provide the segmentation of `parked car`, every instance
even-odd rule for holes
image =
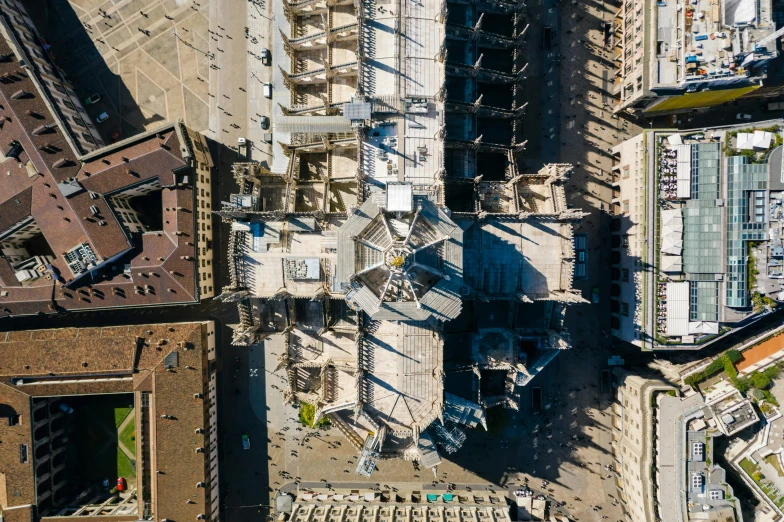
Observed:
[[[117,490],[120,492],[125,491],[127,488],[126,480],[122,477],[117,478]]]
[[[246,450],[250,449],[250,443],[249,438],[247,434],[243,434],[242,437],[242,441],[243,449]]]
[[[752,119],[752,115],[744,113],[739,113],[736,115],[736,119],[741,120],[750,120]]]
[[[270,121],[268,117],[266,116],[262,116],[260,120],[261,124],[261,128],[264,130],[268,130],[270,125]]]
[[[98,124],[105,122],[109,117],[108,113],[106,112],[102,112],[96,119],[96,123],[100,123]]]
[[[265,98],[271,99],[272,97],[272,84],[270,83],[264,83],[263,86],[263,94]]]
[[[85,101],[85,105],[92,105],[100,101],[101,99],[101,95],[97,93],[95,93],[86,98]]]
[[[265,65],[270,65],[271,63],[271,54],[268,48],[263,48],[261,54],[261,60],[264,66]]]
[[[60,410],[68,414],[71,414],[75,411],[71,407],[64,403],[61,403],[59,407]]]

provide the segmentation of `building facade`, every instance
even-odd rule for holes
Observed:
[[[17,0],[2,0],[0,12],[0,31],[8,44],[21,69],[28,71],[28,75],[50,111],[64,132],[71,147],[79,154],[89,153],[105,145],[80,100],[74,91],[74,87],[57,66],[51,57],[43,39],[38,33],[24,6],[24,2]]]

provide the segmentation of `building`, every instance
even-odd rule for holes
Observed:
[[[695,393],[681,399],[676,388],[658,379],[647,379],[616,367],[613,371],[616,394],[613,441],[613,452],[619,497],[624,504],[627,520],[633,522],[706,520],[742,522],[742,515],[732,500],[733,490],[727,483],[725,470],[714,462],[712,439],[720,433],[731,436],[759,421],[751,403],[727,383],[720,383],[712,393],[705,396]],[[744,412],[731,422],[727,430],[728,410]]]
[[[333,491],[327,491],[303,489],[295,491],[296,498],[292,500],[290,495],[284,494],[276,498],[276,504],[287,506],[277,513],[279,521],[300,522],[325,522],[335,517],[348,522],[359,522],[368,518],[392,522],[404,522],[414,520],[432,520],[436,522],[454,522],[460,520],[471,522],[507,522],[511,520],[509,507],[504,503],[503,496],[495,496],[495,502],[491,502],[489,495],[472,494],[466,491],[443,492],[437,491],[375,491],[349,490],[343,491],[339,486]]]
[[[746,325],[758,318],[776,301],[782,299],[782,209],[781,204],[784,187],[781,178],[782,128],[780,120],[750,125],[679,132],[649,130],[614,147],[613,186],[613,246],[612,331],[616,337],[648,349],[672,347],[697,348],[728,332]]]
[[[437,450],[455,452],[465,439],[464,427],[484,424],[484,408],[497,405],[517,409],[519,389],[571,342],[562,322],[567,305],[587,302],[573,286],[575,266],[574,226],[584,215],[565,203],[571,165],[551,164],[532,174],[522,170],[519,155],[524,146],[518,90],[525,66],[518,50],[523,41],[526,17],[522,3],[488,2],[477,4],[406,4],[394,15],[384,8],[365,11],[361,2],[274,2],[277,29],[273,51],[280,66],[274,77],[273,158],[269,166],[247,162],[234,164],[234,175],[241,189],[217,213],[232,226],[229,240],[230,284],[223,288],[220,299],[238,302],[241,321],[233,327],[235,344],[260,343],[280,355],[278,369],[286,369],[289,379],[284,401],[315,408],[317,420],[326,414],[361,453],[356,472],[369,476],[378,459],[403,457],[434,467],[441,461]],[[448,20],[450,8],[461,15]]]
[[[664,2],[653,0],[629,0],[621,4],[614,23],[615,60],[618,68],[614,90],[619,99],[616,110],[651,113],[668,113],[718,105],[734,99],[760,87],[763,83],[767,63],[777,55],[776,40],[783,33],[774,29],[771,0],[709,0]]]
[[[64,123],[63,114],[36,76],[37,69],[19,64],[25,60],[6,39],[0,42],[0,102],[2,119],[0,161],[0,254],[0,312],[5,316],[100,308],[189,303],[213,296],[211,209],[211,161],[205,138],[177,122],[87,153],[73,138],[73,129]]]
[[[0,501],[5,519],[45,520],[50,517],[113,515],[116,520],[218,520],[217,388],[215,378],[215,334],[213,322],[7,332],[0,334],[0,415],[4,418],[0,425]],[[120,476],[126,481],[121,492],[113,487]],[[127,456],[131,464],[122,469],[119,462]]]
[[[23,1],[18,0],[3,0],[0,12],[0,32],[11,50],[2,50],[4,56],[10,52],[16,60],[18,68],[28,71],[27,76],[34,85],[39,96],[57,122],[64,137],[72,149],[79,154],[89,153],[105,145],[70,82],[56,65],[50,54],[44,39],[40,36],[25,9]],[[12,74],[7,68],[2,74]]]

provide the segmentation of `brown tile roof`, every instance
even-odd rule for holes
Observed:
[[[152,417],[152,470],[162,470],[163,474],[152,473],[156,520],[195,520],[200,513],[209,514],[208,490],[195,486],[200,482],[208,482],[206,463],[210,457],[207,435],[209,428],[205,404],[208,385],[207,349],[209,324],[204,322],[95,328],[0,332],[0,403],[29,413],[31,395],[90,394],[149,389],[154,393]],[[5,484],[0,479],[0,503],[1,507],[35,502],[33,461],[20,465],[18,444],[31,442],[30,424],[20,430],[0,421],[0,473],[5,474]],[[116,371],[133,371],[138,379],[120,376],[116,381],[70,383],[66,380],[80,374],[99,374]],[[164,358],[172,351],[178,352],[179,365],[170,372],[163,367]],[[39,380],[35,385],[10,385],[13,377]],[[50,378],[57,382],[51,384],[38,384]],[[195,448],[205,448],[204,453],[197,453]],[[185,504],[185,499],[192,499],[194,503]],[[205,433],[197,433],[196,428],[202,428]],[[174,418],[160,418],[165,414]]]
[[[31,215],[32,199],[32,187],[28,187],[17,193],[13,196],[0,203],[0,233]]]
[[[0,476],[0,500],[3,508],[26,505],[35,502],[35,483],[33,471],[33,455],[32,432],[30,424],[31,416],[31,409],[30,398],[25,394],[0,383],[0,396],[3,406],[6,411],[3,415],[6,417],[12,414],[21,415],[22,423],[11,427],[6,419],[0,423]],[[27,445],[28,458],[26,463],[21,463],[20,445]]]
[[[174,171],[190,165],[186,143],[180,143],[179,123],[167,126],[155,133],[135,137],[92,153],[80,160],[70,146],[28,74],[15,60],[0,61],[0,76],[8,74],[8,80],[0,84],[0,145],[5,148],[10,142],[19,142],[23,149],[18,159],[10,158],[0,164],[0,232],[31,214],[56,257],[52,264],[68,284],[74,276],[61,256],[68,251],[86,241],[102,261],[119,257],[114,267],[107,267],[93,278],[86,276],[67,287],[41,277],[25,287],[19,284],[5,258],[0,260],[0,288],[8,293],[0,298],[0,315],[21,315],[87,308],[150,305],[196,301],[198,272],[194,259],[185,260],[181,257],[197,258],[193,187],[185,184],[177,186]],[[104,195],[152,178],[158,179],[163,188],[164,222],[163,232],[170,242],[143,239],[135,246],[115,217]],[[72,178],[77,178],[85,190],[66,198],[57,185]],[[123,264],[145,269],[144,273],[157,273],[155,284],[143,276],[124,277]],[[0,55],[12,53],[6,41],[0,37]],[[11,98],[20,90],[29,93],[21,98]],[[90,191],[100,195],[97,199],[90,198]],[[29,159],[32,169],[24,167]]]
[[[154,136],[133,147],[104,155],[86,162],[82,167],[77,178],[86,189],[103,194],[112,193],[129,186],[157,177],[162,186],[172,186],[174,179],[172,171],[187,165],[179,151],[179,141],[174,130],[159,134],[161,138]]]

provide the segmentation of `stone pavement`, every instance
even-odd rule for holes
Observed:
[[[209,53],[208,12],[209,4],[218,0],[130,0],[61,0],[47,3],[40,9],[29,9],[52,48],[58,65],[62,67],[77,87],[77,93],[84,98],[96,92],[102,96],[102,101],[86,108],[93,118],[105,110],[111,117],[98,129],[108,143],[114,131],[124,138],[181,118],[196,131],[207,131],[209,116]]]
[[[274,491],[290,481],[349,481],[371,485],[419,481],[426,483],[435,480],[437,485],[456,484],[490,484],[504,489],[523,484],[526,477],[533,488],[539,488],[544,478],[551,483],[545,488],[557,501],[566,501],[568,511],[581,520],[601,520],[601,514],[616,520],[621,517],[620,507],[613,505],[616,494],[614,477],[603,466],[611,463],[612,420],[610,394],[600,395],[599,382],[603,365],[611,353],[600,347],[584,347],[563,352],[521,393],[521,411],[509,417],[509,423],[500,434],[490,435],[480,428],[469,431],[465,446],[454,455],[444,455],[436,477],[430,471],[403,460],[380,461],[372,477],[366,480],[355,474],[357,452],[335,428],[324,430],[305,429],[296,420],[297,410],[283,405],[281,393],[285,383],[282,371],[275,373],[265,372],[267,387],[267,424],[269,428],[270,487]],[[542,386],[546,404],[544,415],[532,416],[530,405],[530,386]],[[272,410],[283,413],[283,422],[273,421]],[[266,357],[268,365],[275,357]],[[595,512],[593,506],[602,506]]]

